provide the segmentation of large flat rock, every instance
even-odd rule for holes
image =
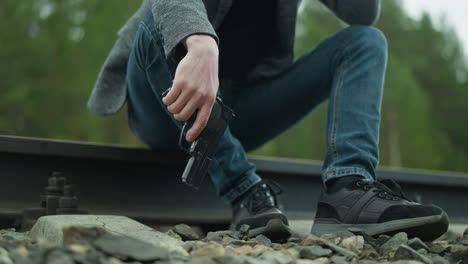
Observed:
[[[185,250],[182,247],[183,242],[173,238],[152,228],[142,224],[127,217],[121,216],[87,215],[58,215],[54,216],[45,216],[38,219],[38,220],[29,233],[30,237],[35,240],[47,240],[54,244],[62,244],[64,239],[63,228],[71,226],[96,227],[99,227],[104,229],[111,234],[128,236],[134,238],[159,246],[172,250],[178,251],[187,254]]]

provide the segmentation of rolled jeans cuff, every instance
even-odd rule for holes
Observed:
[[[361,176],[370,181],[373,182],[375,181],[375,177],[372,175],[366,170],[362,168],[356,167],[342,167],[338,168],[331,168],[322,171],[322,175],[324,182],[325,183],[330,180],[346,176],[354,175]]]
[[[243,180],[237,185],[229,191],[226,194],[222,195],[222,200],[227,204],[231,205],[233,201],[248,191],[249,189],[262,180],[261,177],[254,172],[252,172],[247,174]]]

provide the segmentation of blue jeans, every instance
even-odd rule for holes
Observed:
[[[280,75],[268,80],[252,83],[246,81],[221,79],[219,90],[224,102],[234,110],[236,117],[222,138],[213,161],[210,165],[209,174],[218,193],[228,205],[262,179],[256,173],[255,165],[247,161],[245,152],[258,148],[274,138],[301,120],[325,100],[330,99],[327,124],[327,152],[323,166],[322,174],[324,182],[334,178],[350,175],[360,175],[374,182],[379,153],[378,148],[381,105],[387,57],[387,45],[385,36],[375,28],[355,25],[347,27],[328,38],[315,48],[302,56]],[[128,109],[129,125],[133,133],[144,143],[152,148],[163,149],[177,149],[179,135],[182,123],[174,119],[163,103],[161,95],[172,83],[176,65],[170,58],[165,58],[162,44],[164,40],[154,22],[152,15],[148,15],[140,25],[127,67],[128,89]]]

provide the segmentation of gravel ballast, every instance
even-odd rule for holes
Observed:
[[[143,263],[161,264],[165,263],[184,264],[296,264],[373,264],[383,263],[406,264],[468,264],[468,230],[462,235],[431,242],[424,242],[418,239],[409,239],[405,233],[399,233],[391,237],[382,236],[376,238],[338,234],[329,234],[319,237],[309,234],[301,238],[293,237],[283,242],[273,241],[262,235],[252,238],[247,238],[238,232],[226,231],[211,232],[204,235],[186,225],[179,225],[165,233],[173,239],[178,239],[183,248],[176,250],[133,237],[110,233],[105,230],[96,230],[97,227],[66,227],[74,232],[65,232],[64,242],[59,245],[41,239],[37,240],[30,239],[27,233],[18,233],[13,230],[0,230],[0,264],[26,263],[49,264],[71,264],[78,263],[83,264],[94,263],[98,264]],[[99,234],[92,237],[88,234]],[[68,239],[67,234],[74,237]]]

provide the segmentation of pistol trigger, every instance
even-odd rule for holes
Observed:
[[[185,122],[182,128],[179,138],[179,146],[184,152],[189,153],[190,153],[190,146],[188,146],[188,142],[185,139],[188,128],[187,129],[188,122]]]
[[[166,97],[167,95],[170,91],[172,87],[173,86],[170,87],[165,91],[162,93],[162,98]]]

